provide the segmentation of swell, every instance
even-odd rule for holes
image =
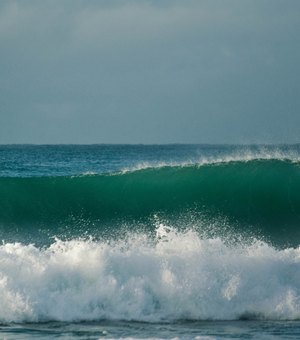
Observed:
[[[95,175],[72,177],[8,178],[0,177],[0,224],[2,234],[15,231],[25,234],[28,230],[43,230],[48,227],[55,235],[55,228],[68,226],[71,230],[85,225],[98,230],[104,225],[116,225],[118,221],[124,223],[135,221],[145,221],[155,214],[159,214],[170,220],[177,220],[178,216],[187,213],[205,216],[209,220],[218,216],[227,219],[230,223],[243,228],[247,226],[260,230],[268,237],[279,239],[298,245],[300,238],[299,226],[300,222],[300,164],[285,160],[251,160],[201,165],[179,166],[170,166],[146,169],[110,175]]]

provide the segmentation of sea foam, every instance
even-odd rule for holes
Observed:
[[[203,320],[231,320],[243,318],[258,318],[280,320],[300,318],[300,249],[291,249],[278,250],[262,242],[254,241],[250,244],[229,245],[220,238],[206,239],[191,230],[181,233],[160,224],[154,241],[145,235],[129,235],[126,240],[113,242],[86,240],[56,241],[49,247],[40,249],[32,245],[6,243],[0,247],[0,322],[5,322],[73,321],[109,319],[110,320],[134,320],[151,322],[172,321],[180,319]]]
[[[138,171],[148,169],[157,169],[167,167],[183,167],[213,165],[237,162],[249,162],[259,160],[266,160],[289,161],[293,163],[300,163],[300,156],[298,151],[294,150],[283,150],[279,148],[273,148],[271,149],[266,146],[261,146],[254,149],[254,150],[246,146],[241,149],[231,150],[218,154],[214,154],[208,155],[202,154],[197,157],[192,157],[183,161],[145,161],[137,163],[130,167],[124,167],[119,173],[125,173]]]

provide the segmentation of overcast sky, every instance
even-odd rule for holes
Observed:
[[[91,1],[87,0],[35,0],[0,0],[0,143],[248,143],[291,143],[300,141],[300,0],[218,0],[181,0],[118,0]]]

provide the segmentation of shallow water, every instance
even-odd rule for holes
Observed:
[[[102,339],[201,339],[205,340],[222,339],[299,339],[300,335],[300,321],[247,321],[184,321],[173,323],[154,323],[107,321],[76,323],[59,323],[55,322],[30,324],[18,324],[0,327],[0,338],[9,340],[28,339],[89,339],[91,340]]]

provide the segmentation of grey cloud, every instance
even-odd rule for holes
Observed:
[[[299,17],[300,3],[296,1],[213,1],[29,1],[1,1],[0,6],[0,89],[1,93],[0,112],[0,142],[69,143],[116,142],[120,143],[201,142],[219,143],[226,142],[298,142],[300,121],[299,82]]]

